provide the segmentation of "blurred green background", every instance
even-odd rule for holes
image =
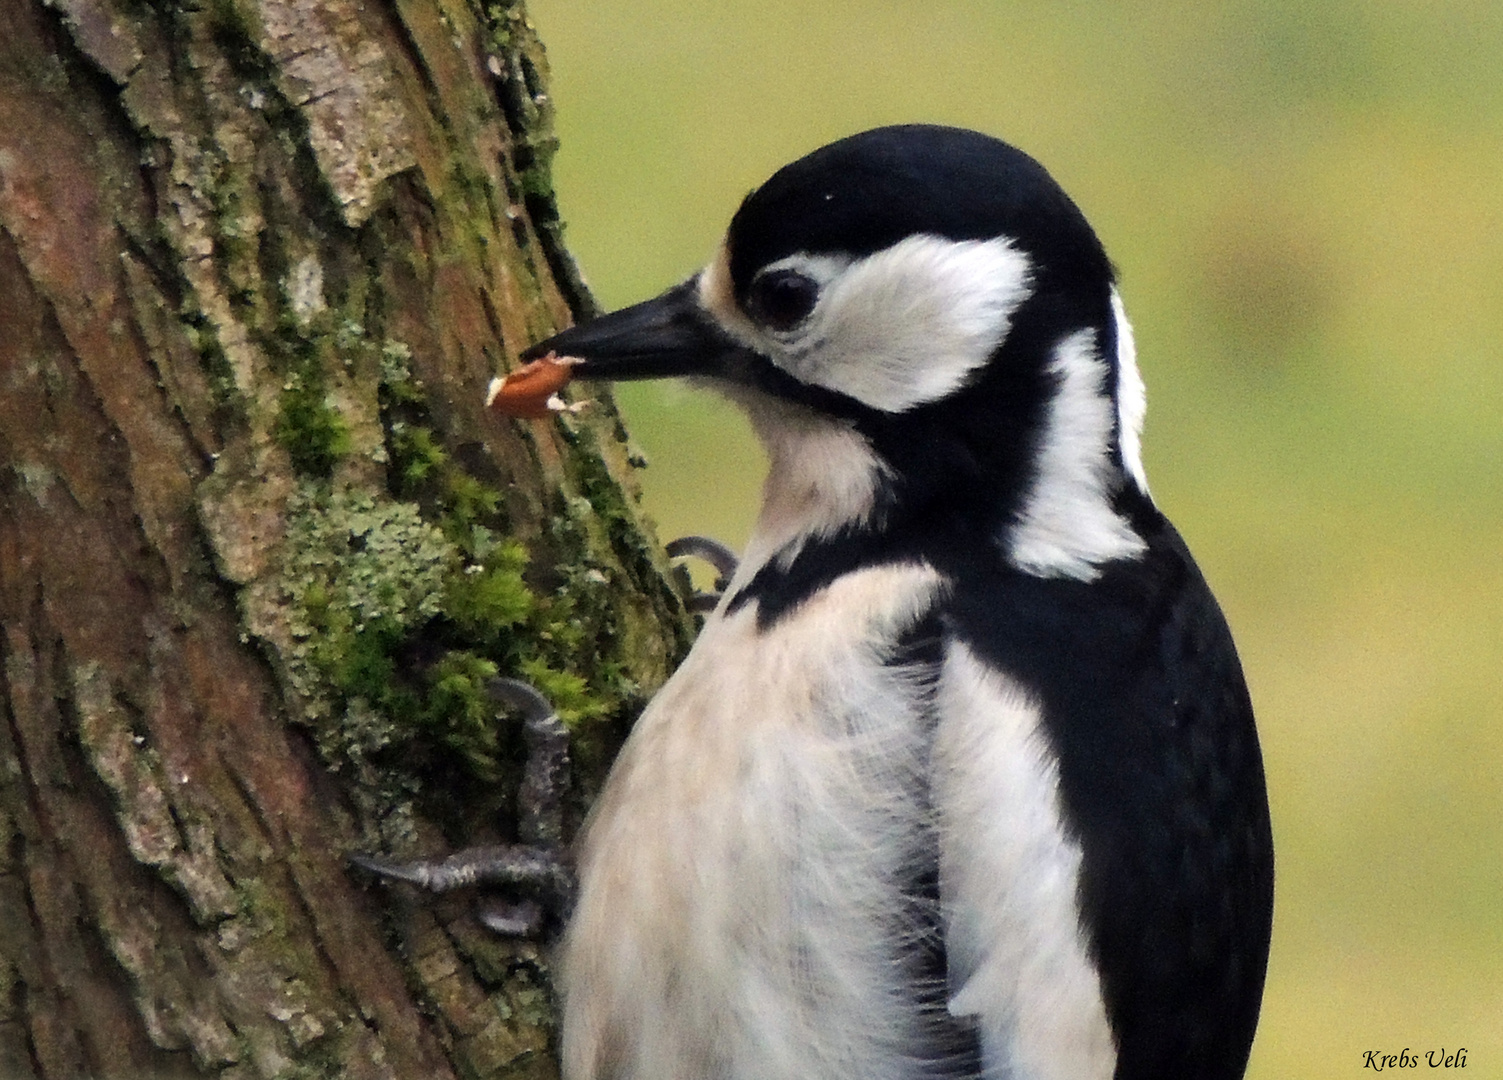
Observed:
[[[950,0],[773,0],[735,4],[684,0],[532,1],[530,11],[549,49],[562,146],[556,171],[570,244],[608,308],[648,297],[704,263],[741,196],[782,164],[833,138],[880,123],[923,120],[970,126],[1007,138],[1043,161],[1088,214],[1118,265],[1150,395],[1145,456],[1155,497],[1189,540],[1234,626],[1259,714],[1279,848],[1278,906],[1270,977],[1250,1075],[1261,1080],[1358,1076],[1365,1052],[1468,1048],[1466,1076],[1503,1078],[1503,347],[1503,5],[1494,0],[1345,0],[1231,3]],[[751,525],[764,464],[744,422],[725,404],[673,384],[621,390],[634,437],[650,457],[645,500],[664,537],[704,531],[739,545]]]

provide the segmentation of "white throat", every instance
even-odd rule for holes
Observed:
[[[818,415],[801,406],[782,402],[754,390],[720,387],[745,408],[769,455],[769,469],[764,486],[761,510],[729,594],[773,559],[786,568],[809,540],[830,537],[844,527],[867,522],[875,508],[878,492],[891,472],[864,437],[846,423]]]

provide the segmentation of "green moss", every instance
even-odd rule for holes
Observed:
[[[496,724],[496,706],[486,691],[486,684],[498,674],[497,663],[470,652],[456,650],[448,653],[430,672],[428,692],[424,698],[421,716],[423,724],[439,736],[445,746],[458,753],[473,773],[482,779],[494,782],[499,778],[502,735]]]
[[[488,46],[491,52],[500,55],[506,54],[513,48],[514,40],[511,21],[523,17],[514,4],[508,3],[492,3],[484,5],[485,25]]]
[[[463,574],[451,576],[444,599],[444,611],[462,632],[486,646],[493,648],[501,644],[502,636],[528,621],[537,609],[539,602],[522,575],[528,559],[525,549],[513,540],[497,544],[493,539],[481,539],[489,550],[480,563],[468,566]],[[484,537],[490,537],[489,531],[479,527]]]
[[[388,427],[393,485],[415,496],[412,500],[383,499],[309,479],[291,504],[282,573],[295,647],[290,666],[322,751],[335,767],[417,744],[440,746],[474,776],[493,783],[501,774],[503,759],[515,740],[486,692],[486,681],[500,673],[524,677],[547,696],[568,725],[623,714],[641,690],[627,675],[611,590],[613,569],[599,554],[610,549],[593,504],[581,496],[567,501],[550,529],[554,566],[535,573],[525,547],[503,531],[501,493],[461,470],[424,425],[392,420]],[[415,402],[410,389],[390,399]]]
[[[531,144],[533,148],[533,162],[521,173],[520,182],[524,194],[535,200],[545,201],[550,210],[553,189],[552,168],[552,159],[558,148],[556,140],[540,140]]]
[[[296,311],[291,297],[286,298],[290,308],[280,312],[274,329],[260,338],[283,381],[272,436],[287,450],[298,475],[326,480],[351,449],[350,425],[329,400],[330,371],[350,368],[356,360],[373,349],[358,321],[325,306],[322,276],[314,277],[315,285],[294,286],[295,271],[282,267],[286,289],[308,288]],[[359,307],[359,297],[350,297],[349,302]],[[309,259],[298,265],[313,266]],[[281,260],[267,258],[281,267]]]
[[[484,527],[481,522],[495,519],[501,510],[501,493],[457,468],[447,471],[443,478],[442,504],[444,509],[443,525],[447,534],[473,555],[477,552],[470,545],[477,543],[475,529]]]
[[[585,679],[581,675],[552,669],[543,658],[536,657],[523,660],[520,666],[523,677],[547,697],[566,726],[576,727],[583,721],[603,717],[610,712],[610,701],[593,692]]]
[[[400,488],[415,488],[423,484],[442,466],[447,462],[447,454],[438,443],[430,429],[398,422],[391,427],[389,437],[392,447],[393,459],[397,467],[397,482]]]
[[[276,440],[290,455],[294,469],[302,475],[327,478],[335,466],[350,450],[349,428],[339,413],[325,400],[322,380],[305,380],[297,379],[288,384],[281,393],[279,414],[273,433]]]

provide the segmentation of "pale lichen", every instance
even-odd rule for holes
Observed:
[[[235,914],[238,910],[232,886],[221,871],[210,830],[192,805],[192,792],[184,784],[171,782],[147,736],[133,728],[130,716],[115,697],[114,688],[98,663],[90,662],[77,665],[71,674],[73,699],[78,711],[78,737],[92,768],[108,788],[131,855],[141,864],[159,868],[170,883],[184,896],[196,921],[209,925]]]
[[[332,694],[377,673],[359,670],[361,665],[380,665],[391,643],[440,614],[446,579],[460,563],[460,552],[438,529],[424,521],[416,504],[377,499],[366,491],[333,491],[316,482],[304,481],[286,504],[289,526],[278,575],[286,598],[286,622],[293,645],[287,658],[292,684],[305,703],[305,716],[313,721],[329,715]],[[369,744],[374,736],[369,732],[361,741]],[[387,742],[390,735],[379,735],[375,741]]]
[[[304,255],[294,266],[285,284],[285,289],[293,315],[300,325],[307,326],[314,316],[326,309],[323,268],[316,255],[310,253]]]
[[[361,5],[353,0],[322,0],[318,5],[289,0],[261,0],[256,6],[258,46],[275,62],[277,82],[285,98],[305,114],[309,141],[324,178],[338,199],[345,224],[356,228],[367,220],[377,205],[377,193],[384,180],[416,165],[410,121],[391,63],[374,34],[379,24],[368,25]]]

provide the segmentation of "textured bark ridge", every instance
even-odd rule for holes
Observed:
[[[530,342],[583,313],[591,302],[562,243],[548,170],[553,146],[542,49],[519,3],[443,0],[0,0],[0,778],[0,1077],[547,1077],[555,1074],[546,950],[489,937],[460,896],[432,905],[355,880],[343,861],[351,849],[409,854],[510,837],[520,753],[516,725],[496,720],[479,687],[493,673],[520,675],[548,691],[575,734],[577,822],[626,723],[684,651],[690,625],[624,490],[626,439],[610,402],[550,422],[495,422],[481,408],[486,381]]]

